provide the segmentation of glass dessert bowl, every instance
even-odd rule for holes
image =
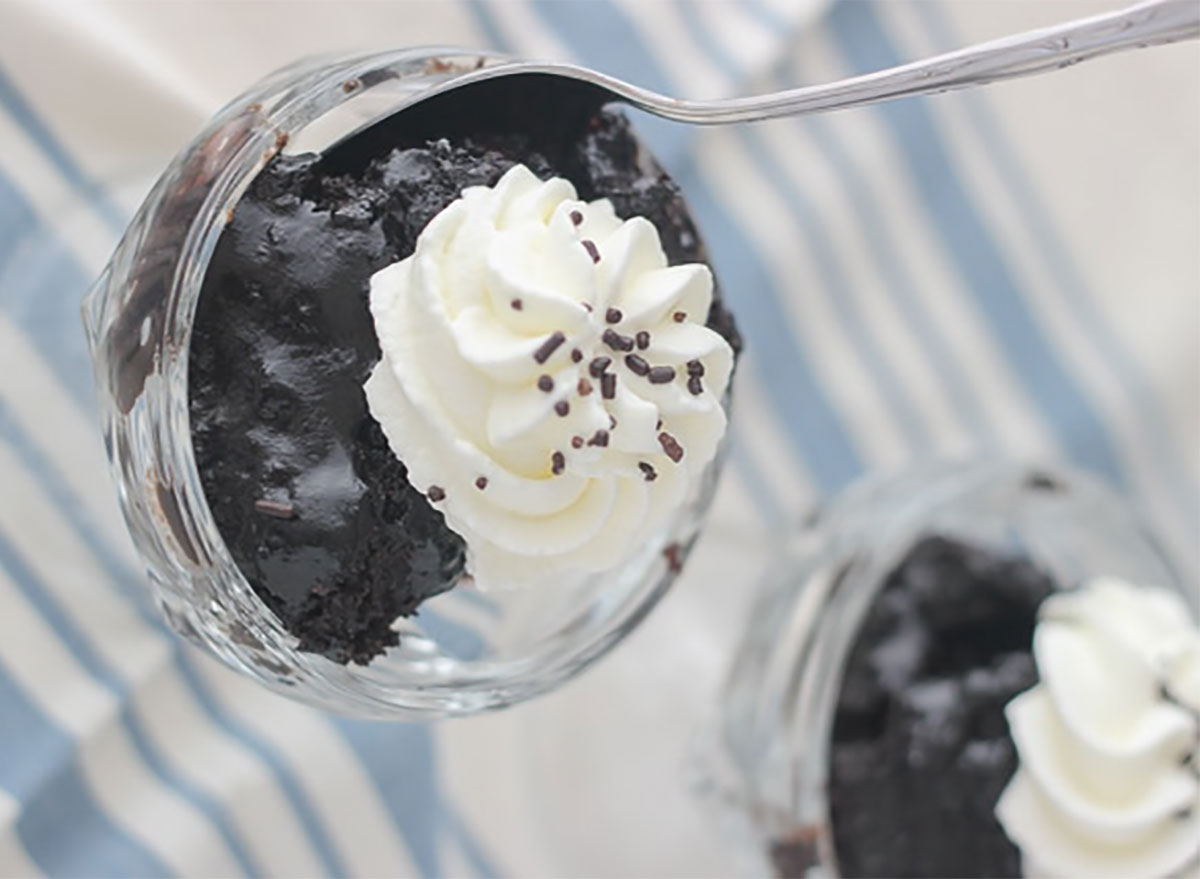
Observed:
[[[760,593],[727,681],[713,745],[705,753],[704,787],[757,874],[787,876],[964,875],[1168,875],[1195,863],[1195,809],[1200,773],[1195,751],[1200,730],[1200,637],[1196,630],[1196,599],[1134,515],[1102,484],[1082,473],[1037,471],[1001,462],[935,466],[854,486],[793,537]]]
[[[83,309],[99,383],[106,441],[127,523],[150,577],[152,594],[175,630],[275,690],[326,709],[385,720],[463,714],[509,705],[558,686],[611,648],[647,614],[678,574],[711,500],[721,462],[729,377],[740,340],[706,268],[703,247],[679,193],[618,115],[601,108],[586,85],[513,76],[438,93],[454,77],[499,60],[463,51],[426,49],[311,59],[269,76],[221,111],[168,168],[146,199]]]

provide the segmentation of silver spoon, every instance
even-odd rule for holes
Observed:
[[[802,87],[763,95],[706,101],[685,100],[661,95],[587,68],[565,63],[509,59],[454,77],[431,89],[429,95],[454,89],[469,83],[518,74],[538,74],[570,78],[593,85],[619,100],[660,117],[695,124],[728,124],[833,110],[913,96],[936,93],[1063,68],[1096,57],[1123,50],[1170,43],[1200,37],[1200,0],[1151,0],[1132,7],[994,40],[915,62],[822,85]]]

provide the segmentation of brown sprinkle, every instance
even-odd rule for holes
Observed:
[[[618,333],[611,329],[606,329],[602,335],[602,341],[609,347],[614,350],[627,352],[633,350],[635,344],[633,338]]]
[[[672,435],[666,432],[660,432],[658,436],[659,442],[662,447],[665,454],[675,463],[679,463],[684,456],[684,449]]]
[[[565,470],[565,457],[561,451],[555,451],[551,457],[552,467],[551,467],[553,475],[559,475]]]
[[[578,348],[574,348],[571,352],[571,359],[574,363],[578,363],[582,361],[583,357],[582,352]]]
[[[581,212],[577,210],[572,210],[569,214],[569,218],[574,225],[578,226],[582,224],[584,218]]]
[[[601,356],[593,359],[589,364],[588,370],[593,378],[600,378],[611,363],[613,361],[608,357]]]
[[[650,382],[654,384],[664,384],[672,382],[675,378],[676,372],[674,368],[670,366],[655,366],[650,369],[647,377]]]
[[[602,429],[598,429],[587,443],[589,446],[598,447],[607,447],[609,443],[609,435],[608,431]]]
[[[650,464],[646,462],[639,462],[638,466],[644,475],[645,481],[650,482],[654,481],[657,477],[657,473],[654,467]]]
[[[537,386],[541,391],[549,393],[554,389],[554,382],[550,375],[543,375],[538,378]]]
[[[572,437],[571,444],[574,449],[579,449],[583,447],[584,443],[584,437],[576,435]]]
[[[690,393],[694,395],[699,395],[703,393],[703,386],[700,377],[694,375],[688,378],[687,387]]]
[[[610,430],[614,430],[617,426],[617,422],[616,417],[610,414],[609,417],[610,426]]]
[[[646,376],[651,370],[651,368],[645,359],[636,354],[630,354],[625,357],[625,364],[632,372],[640,376]]]
[[[638,349],[644,350],[649,347],[651,339],[650,333],[648,331],[642,330],[635,335],[635,342]]]
[[[618,308],[611,307],[606,310],[605,317],[607,323],[616,324],[620,322],[623,318],[623,314]]]
[[[577,390],[580,396],[589,396],[594,390],[592,383],[586,378],[581,377],[578,381],[577,386]]]
[[[570,406],[567,400],[561,400],[554,404],[554,410],[559,417],[566,417],[570,410]]]
[[[540,364],[545,363],[554,352],[559,347],[565,342],[566,338],[564,334],[560,331],[555,331],[552,335],[547,338],[538,349],[534,352],[533,357],[536,362]]]
[[[519,311],[523,309],[523,301],[519,298],[515,298],[511,300],[510,305],[513,310]]]
[[[664,554],[667,560],[669,570],[673,573],[678,574],[683,569],[683,553],[682,546],[678,543],[673,543],[664,548]]]
[[[446,493],[442,487],[435,485],[431,485],[427,491],[427,498],[432,502],[436,503],[445,499]]]
[[[593,263],[598,263],[601,258],[599,251],[594,242],[589,239],[582,239],[581,243],[584,248],[592,259]]]
[[[686,365],[687,373],[690,376],[701,377],[705,374],[705,368],[702,362],[697,359],[688,361]]]
[[[479,476],[475,481],[475,485],[477,489],[482,490],[486,489],[488,484],[488,480],[486,476]]]
[[[681,323],[685,321],[687,316],[685,312],[679,311],[673,312],[673,320],[677,323]]]
[[[587,302],[582,302],[581,304],[586,311],[591,312],[594,310],[592,305]]]
[[[656,430],[661,429],[663,425],[663,421],[660,417],[656,423]]]
[[[601,376],[601,394],[604,399],[614,399],[616,390],[616,378],[615,374],[610,373],[606,373]]]
[[[254,502],[254,508],[256,512],[275,518],[284,519],[292,519],[296,517],[296,509],[293,503],[287,502],[274,501],[267,499],[259,499]]]

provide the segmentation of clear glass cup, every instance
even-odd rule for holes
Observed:
[[[616,645],[646,616],[674,580],[710,505],[723,455],[719,455],[667,530],[647,540],[637,556],[623,567],[572,585],[482,594],[465,578],[453,589],[422,604],[419,616],[397,621],[402,643],[365,667],[341,665],[295,648],[296,642],[246,582],[222,540],[205,499],[193,453],[189,423],[187,373],[189,338],[205,269],[232,209],[253,177],[278,151],[319,151],[364,126],[402,110],[459,74],[503,59],[460,50],[424,48],[308,59],[268,76],[220,111],[168,167],[147,197],[84,304],[84,320],[97,376],[104,434],[123,511],[137,549],[148,570],[151,596],[176,630],[239,671],[284,694],[325,709],[375,719],[414,719],[467,714],[513,704],[557,687]]]
[[[870,478],[853,486],[789,538],[761,588],[728,674],[714,726],[705,733],[695,784],[720,817],[749,872],[755,875],[778,875],[772,852],[781,844],[804,849],[810,876],[838,876],[826,789],[834,718],[845,664],[864,618],[887,576],[922,536],[938,534],[1014,556],[1025,556],[1051,576],[1059,588],[1072,588],[1095,575],[1110,574],[1138,583],[1178,589],[1194,603],[1196,596],[1184,590],[1178,572],[1132,510],[1104,484],[1083,472],[1038,470],[1002,461],[928,465],[899,475]]]

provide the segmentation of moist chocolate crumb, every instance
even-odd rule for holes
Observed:
[[[834,842],[841,876],[1020,876],[1020,857],[995,818],[994,806],[1017,766],[1017,757],[1003,712],[1006,703],[1038,681],[1030,647],[1039,604],[1053,590],[1050,578],[1024,558],[999,554],[936,535],[920,540],[890,574],[865,619],[846,666],[837,705],[832,742],[829,789]]]

